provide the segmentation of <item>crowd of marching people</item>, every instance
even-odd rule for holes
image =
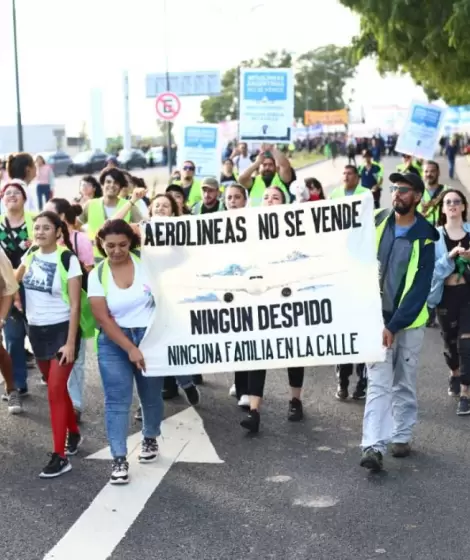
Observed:
[[[97,179],[89,175],[81,180],[79,197],[72,202],[53,196],[53,178],[43,162],[26,153],[10,155],[6,168],[7,178],[1,187],[0,244],[0,324],[3,340],[0,349],[0,368],[5,384],[4,399],[11,414],[21,414],[28,392],[28,369],[37,366],[48,394],[53,450],[39,476],[52,479],[72,469],[69,457],[77,453],[83,439],[80,428],[84,408],[85,360],[94,343],[104,394],[105,425],[112,456],[111,484],[128,483],[127,440],[135,379],[140,404],[134,416],[142,422],[142,442],[138,460],[143,464],[157,459],[164,400],[174,399],[181,391],[191,406],[199,405],[202,376],[145,377],[145,361],[139,347],[147,328],[156,317],[156,304],[140,259],[140,222],[156,216],[178,217],[266,206],[326,200],[324,189],[314,177],[299,182],[287,156],[275,147],[264,145],[254,161],[248,156],[246,144],[241,143],[224,162],[219,177],[195,178],[196,164],[187,160],[173,174],[165,191],[149,198],[145,181],[118,168],[112,160]],[[371,364],[343,364],[337,368],[336,398],[342,402],[350,397],[365,400],[361,466],[379,472],[389,443],[394,457],[406,457],[410,453],[413,427],[417,419],[416,377],[425,328],[438,320],[442,333],[445,361],[449,369],[448,394],[458,399],[457,414],[470,415],[470,225],[467,221],[468,203],[464,193],[439,183],[439,165],[434,161],[422,162],[407,156],[391,176],[392,210],[381,209],[381,194],[384,187],[383,167],[366,148],[361,166],[349,164],[344,168],[342,185],[331,191],[330,200],[369,192],[373,194],[384,327],[382,336],[386,354],[386,362]],[[240,425],[253,434],[259,431],[266,370],[236,371],[230,393],[247,413]],[[303,418],[302,394],[304,367],[287,368],[290,397],[287,420],[297,422]],[[359,380],[350,394],[350,380],[355,368]],[[28,340],[33,354],[26,350]]]

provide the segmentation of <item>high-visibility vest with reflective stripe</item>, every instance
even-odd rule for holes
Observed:
[[[399,306],[412,286],[419,267],[420,249],[421,239],[416,239],[413,243],[411,254],[406,273],[404,289],[401,296]],[[390,215],[390,210],[384,209],[379,209],[375,211],[376,239],[376,249],[378,254],[381,240]],[[417,328],[425,325],[429,317],[427,305],[426,302],[419,314],[413,323],[405,329]],[[423,242],[426,245],[434,241],[427,239]]]

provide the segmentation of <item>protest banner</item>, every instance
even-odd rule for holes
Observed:
[[[155,376],[223,372],[241,370],[381,361],[385,358],[382,343],[383,324],[380,299],[372,196],[368,194],[328,201],[254,208],[196,216],[173,218],[155,218],[142,224],[142,261],[148,275],[157,308],[156,316],[141,345],[146,364],[146,375]]]
[[[304,122],[305,126],[322,124],[323,125],[338,125],[340,124],[347,125],[349,120],[349,115],[347,109],[339,109],[341,110],[329,111],[314,111],[306,110],[304,113]]]
[[[210,176],[218,177],[220,173],[221,155],[222,150],[220,141],[219,128],[219,124],[196,124],[192,125],[184,125],[178,146],[178,167],[182,167],[183,162],[188,161],[192,161],[196,164],[195,176],[199,178]]]
[[[292,138],[292,125],[294,118],[294,81],[292,68],[242,68],[240,72],[240,112],[239,136],[241,141],[282,142],[290,142]]]
[[[397,140],[395,148],[396,152],[405,154],[424,159],[430,160],[434,159],[442,126],[444,123],[445,110],[437,105],[417,102],[413,102],[409,110],[407,118]]]

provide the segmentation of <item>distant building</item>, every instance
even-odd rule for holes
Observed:
[[[53,151],[66,148],[65,125],[45,124],[43,125],[23,125],[23,136],[24,150],[33,154],[41,152]],[[18,151],[17,127],[13,126],[0,126],[0,154],[6,154]]]

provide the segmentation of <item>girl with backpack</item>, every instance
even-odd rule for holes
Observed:
[[[55,478],[69,471],[72,467],[66,455],[75,455],[82,440],[67,387],[67,383],[80,347],[80,322],[82,279],[82,271],[78,259],[73,252],[67,227],[56,213],[44,211],[35,218],[33,227],[34,245],[24,256],[17,271],[17,281],[22,281],[25,289],[26,315],[29,327],[29,338],[39,368],[47,383],[53,441],[53,451],[50,456],[50,460],[39,475],[42,478]],[[66,247],[61,246],[59,242],[62,237]]]

